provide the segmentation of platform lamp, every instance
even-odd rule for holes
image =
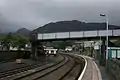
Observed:
[[[100,14],[101,17],[105,17],[106,21],[106,33],[107,31],[106,36],[106,59],[108,59],[108,28],[109,30],[108,26],[109,28],[108,21],[108,16],[105,14]],[[106,64],[106,66],[107,66],[107,65]]]

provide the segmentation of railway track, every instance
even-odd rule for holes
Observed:
[[[38,63],[26,66],[18,68],[8,70],[0,72],[0,80],[13,80],[8,77],[13,77],[15,75],[18,75],[25,72],[33,72],[33,69],[36,69],[43,66],[49,67],[55,65],[53,64],[59,63],[63,61],[64,61],[65,58],[62,56],[63,58],[57,62],[49,63],[47,62],[43,63],[39,63],[38,65]],[[19,76],[17,76],[17,77],[18,77]],[[9,79],[6,79],[7,78]]]
[[[8,73],[9,75],[10,73],[10,76],[2,77],[1,76],[0,80],[77,80],[77,79],[79,76],[82,70],[84,65],[82,65],[84,61],[81,61],[80,58],[79,58],[72,56],[68,55],[64,55],[64,59],[53,64],[53,63],[46,64],[41,66],[35,67],[37,68],[28,69],[24,71],[22,71],[17,73],[16,71],[16,75],[14,72]],[[14,74],[11,75],[11,73],[14,73]],[[17,72],[17,69],[16,70]]]
[[[69,61],[64,65],[58,69],[52,72],[50,73],[52,74],[48,74],[42,77],[39,77],[35,79],[31,79],[34,80],[77,80],[81,73],[83,69],[84,65],[83,62],[84,62],[83,58],[82,60],[79,58],[75,57],[68,55],[70,56],[66,55],[69,59]],[[23,80],[25,80],[24,78]]]
[[[43,65],[48,63],[44,63],[42,64],[34,64],[27,66],[22,67],[14,69],[7,70],[2,72],[0,72],[0,78],[1,78],[12,75],[18,73],[29,70],[30,69]]]
[[[58,80],[78,80],[79,77],[84,67],[84,60],[76,57],[71,56],[73,59],[74,57],[75,64],[74,64],[72,68],[71,66],[71,69],[67,72],[65,72],[67,73]],[[69,54],[69,56],[70,56],[70,55]]]
[[[11,59],[4,61],[0,61],[0,64],[4,64],[5,63],[14,61],[16,59]]]

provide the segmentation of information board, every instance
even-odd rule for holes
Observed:
[[[118,50],[117,53],[117,58],[120,58],[120,50]]]
[[[112,58],[116,58],[117,54],[116,56],[116,50],[112,50]]]

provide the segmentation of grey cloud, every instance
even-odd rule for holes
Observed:
[[[8,20],[6,22],[16,25],[16,27],[17,28],[9,26],[5,28],[15,30],[22,27],[25,27],[29,29],[33,29],[38,26],[43,25],[49,22],[55,21],[66,20],[78,20],[92,22],[100,22],[105,20],[103,18],[99,16],[100,13],[104,13],[108,14],[109,18],[110,24],[113,24],[120,25],[119,20],[120,22],[120,16],[119,18],[120,11],[119,9],[120,5],[120,1],[116,0],[0,0],[0,13],[2,14],[0,17],[2,17],[4,18],[0,19],[0,21],[3,20],[3,22],[5,22],[3,19]]]

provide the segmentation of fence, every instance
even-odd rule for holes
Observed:
[[[109,47],[108,50],[108,54],[106,58],[107,63],[106,61],[106,63],[107,67],[106,67],[109,72],[110,73],[114,76],[115,80],[119,80],[120,78],[120,48],[116,47]]]

